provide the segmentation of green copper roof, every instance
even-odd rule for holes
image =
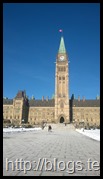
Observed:
[[[58,53],[66,53],[66,51],[64,42],[64,38],[62,36],[61,39],[59,49]]]

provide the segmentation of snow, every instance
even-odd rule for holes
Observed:
[[[76,129],[76,131],[80,133],[89,137],[98,141],[100,141],[100,129],[94,129],[96,130],[90,129],[92,130],[86,130],[82,128],[83,129]],[[8,127],[10,128],[3,128],[3,133],[10,133],[21,132],[36,131],[42,130],[43,129],[39,127],[35,128],[37,127],[33,128],[14,128]]]
[[[3,128],[3,133],[17,132],[22,132],[33,131],[37,131],[42,129],[40,127],[36,128],[14,128],[8,127],[10,128]]]
[[[83,129],[76,129],[76,131],[84,135],[89,137],[98,141],[100,141],[100,129],[96,129],[92,130],[94,129],[88,130],[86,130],[82,128]]]

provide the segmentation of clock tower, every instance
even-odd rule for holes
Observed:
[[[61,37],[59,49],[56,60],[56,64],[55,81],[55,121],[61,123],[68,123],[70,122],[69,111],[69,87],[68,89],[69,81],[69,73],[68,62],[68,58],[67,53],[65,48],[64,39],[65,38]]]

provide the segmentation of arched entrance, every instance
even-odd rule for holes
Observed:
[[[61,117],[60,119],[60,123],[63,123],[64,121],[64,117]]]

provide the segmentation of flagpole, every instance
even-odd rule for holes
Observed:
[[[61,29],[59,29],[60,34],[61,32],[61,38],[63,35],[63,30]]]
[[[63,36],[63,31],[62,29],[61,36],[62,38]]]

